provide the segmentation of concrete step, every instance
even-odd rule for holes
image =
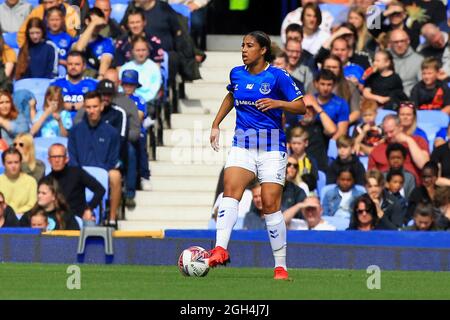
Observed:
[[[123,220],[118,222],[119,230],[140,231],[148,231],[170,229],[207,229],[208,224],[208,220],[206,221],[151,221],[141,220],[131,221]]]
[[[171,123],[172,129],[192,129],[201,130],[210,129],[216,115],[212,114],[202,114],[204,115],[196,114],[183,114],[179,113],[177,114],[173,114],[171,118]],[[220,124],[220,129],[234,129],[236,121],[236,113],[233,109]]]
[[[219,51],[220,57],[225,57],[224,52],[225,51],[232,53],[235,52],[240,55],[240,50],[244,35],[227,35],[209,34],[206,39],[207,45],[208,53],[212,51]],[[278,35],[269,35],[272,42],[277,44],[282,48],[281,37]]]
[[[189,192],[156,191],[137,191],[135,199],[137,205],[137,209],[149,207],[148,210],[153,213],[154,207],[168,207],[185,206],[189,209],[189,206],[199,206],[211,208],[213,204],[215,193],[214,189],[208,192],[197,192],[193,193]],[[184,213],[184,207],[182,210]]]
[[[205,221],[207,222],[211,215],[212,204],[205,206],[188,206],[166,207],[168,206],[137,207],[133,210],[126,210],[125,216],[127,221],[134,221],[138,220],[143,221],[147,220],[150,221]]]
[[[223,97],[218,99],[183,99],[179,101],[180,112],[183,114],[216,114],[218,111],[223,100]]]
[[[152,176],[151,178],[161,176],[172,176],[176,177],[183,176],[187,178],[193,177],[204,176],[213,176],[218,177],[223,166],[222,164],[210,165],[206,166],[202,164],[192,164],[187,167],[183,164],[173,164],[172,162],[154,161],[150,161],[150,168]]]
[[[210,148],[210,128],[202,130],[186,129],[168,129],[163,131],[164,146],[169,147],[197,147]],[[226,130],[221,130],[219,140],[219,145],[229,147],[231,145],[235,131],[231,129]]]
[[[200,99],[215,100],[223,100],[227,93],[226,86],[222,83],[214,83],[196,82],[191,83],[185,83],[185,89],[186,95],[188,99],[197,99],[202,100]],[[220,107],[220,105],[216,108]]]
[[[229,67],[225,66],[209,67],[202,67],[200,70],[202,78],[202,79],[195,82],[196,83],[200,82],[211,83],[221,83],[226,85],[229,81],[230,72],[235,65]]]
[[[202,144],[184,147],[185,146],[167,147],[157,147],[156,156],[157,160],[160,161],[172,162],[174,164],[182,164],[189,165],[193,164],[214,165],[220,165],[225,163],[231,146],[231,142],[225,145],[219,143],[221,147],[218,152],[214,151],[210,146]],[[185,170],[189,170],[187,166]]]
[[[183,191],[190,192],[193,194],[196,192],[213,192],[216,190],[218,179],[218,175],[216,176],[206,176],[192,177],[192,178],[180,176],[179,177],[167,176],[155,176],[151,178],[152,180],[153,191],[169,191],[174,192]]]
[[[211,67],[233,67],[240,64],[243,64],[242,60],[242,56],[240,50],[240,42],[242,42],[242,38],[236,42],[237,38],[233,40],[233,45],[237,44],[237,47],[230,51],[216,51],[218,50],[212,51],[206,51],[207,58],[202,64],[200,69]]]

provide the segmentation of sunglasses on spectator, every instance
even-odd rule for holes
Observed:
[[[288,167],[290,167],[291,166],[297,169],[299,168],[299,165],[294,163],[289,163],[288,161],[287,166]]]
[[[19,147],[24,147],[24,143],[20,142],[19,143],[15,142],[13,144],[14,147],[21,146]]]
[[[359,209],[355,211],[358,213],[356,214],[363,214],[365,211],[365,213],[369,213],[369,210],[365,209]]]

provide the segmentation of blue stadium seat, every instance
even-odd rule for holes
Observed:
[[[105,169],[97,167],[89,166],[83,166],[82,168],[86,171],[92,176],[96,178],[105,189],[106,191],[101,203],[101,208],[96,208],[93,210],[96,218],[96,223],[99,224],[102,220],[102,214],[106,207],[106,200],[108,196],[109,184],[109,178],[108,173]],[[86,189],[86,201],[90,201],[93,197],[93,193],[88,189]]]
[[[120,23],[125,14],[127,8],[127,4],[123,3],[115,3],[111,5],[112,10],[110,18],[112,18],[118,22],[119,23]]]
[[[12,32],[10,33],[3,33],[3,38],[6,44],[13,49],[19,49],[19,47],[17,41],[17,32]]]
[[[441,111],[435,110],[417,110],[417,123],[418,127],[425,131],[429,140],[428,139],[430,153],[433,149],[434,140],[438,131],[443,127],[447,127],[449,122],[449,116],[445,113]]]
[[[318,174],[317,189],[317,195],[319,195],[322,189],[326,184],[326,174],[322,171],[318,170]]]
[[[191,12],[188,6],[183,4],[178,4],[172,3],[170,5],[174,11],[178,13],[187,18],[188,22],[188,27],[190,31],[191,21]]]
[[[327,154],[328,157],[330,162],[336,159],[338,155],[337,144],[336,145],[336,140],[330,138],[329,143]]]
[[[383,119],[386,115],[391,114],[396,114],[396,112],[391,110],[387,110],[379,108],[377,111],[376,121],[375,119],[376,126],[377,125],[381,125]]]
[[[80,231],[83,227],[83,221],[79,216],[75,215],[75,218],[80,228]]]
[[[44,105],[45,93],[52,79],[40,78],[27,78],[19,80],[14,83],[14,90],[25,89],[31,91],[34,95],[36,97],[37,103],[36,107],[37,111],[42,110]]]
[[[359,156],[359,159],[360,161],[363,165],[367,172],[368,168],[368,156]]]

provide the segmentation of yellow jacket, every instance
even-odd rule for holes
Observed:
[[[22,214],[30,210],[35,204],[37,200],[37,184],[35,179],[25,173],[21,173],[18,179],[14,180],[7,179],[6,174],[0,175],[0,190],[4,195],[6,203],[14,210],[16,214]]]
[[[66,32],[73,37],[77,35],[77,30],[80,26],[80,19],[79,12],[70,5],[64,2],[63,4],[66,10],[65,22],[66,24]],[[33,9],[31,13],[23,23],[20,28],[17,35],[17,41],[20,48],[25,43],[26,36],[25,34],[26,30],[26,26],[29,20],[30,19],[35,17],[43,19],[44,15],[44,5],[39,5]]]

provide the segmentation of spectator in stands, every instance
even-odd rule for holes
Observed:
[[[21,165],[22,157],[20,152],[14,148],[9,148],[2,153],[2,161],[5,168],[5,173],[0,176],[0,192],[3,193],[5,199],[9,206],[13,209],[16,214],[20,215],[29,210],[33,207],[36,201],[37,189],[37,184],[34,178],[22,172],[21,171]]]
[[[63,195],[59,190],[56,180],[50,177],[45,177],[39,181],[38,186],[37,202],[30,211],[26,213],[21,217],[20,224],[24,227],[31,227],[31,221],[30,217],[39,211],[44,211],[48,218],[55,222],[55,230],[79,230],[80,228],[74,216],[70,211],[69,207]]]
[[[173,86],[175,79],[175,75],[178,73],[181,59],[180,52],[183,48],[180,47],[180,40],[182,36],[182,31],[175,11],[171,8],[169,4],[159,0],[136,0],[135,3],[130,2],[127,12],[129,11],[129,9],[137,6],[143,9],[146,21],[145,30],[145,35],[153,35],[161,39],[161,47],[169,54],[169,84]],[[121,23],[126,25],[128,14],[128,12]],[[142,84],[144,83],[140,80]]]
[[[89,12],[85,20],[86,27],[71,49],[83,52],[88,62],[88,68],[85,73],[100,80],[104,78],[104,74],[109,68],[111,66],[114,54],[114,45],[112,39],[101,36],[100,31],[105,27],[106,23],[105,17],[102,11],[98,8],[94,7]]]
[[[308,196],[303,202],[299,204],[304,220],[300,219],[294,218],[295,212],[284,213],[284,217],[288,230],[304,230],[327,231],[335,231],[336,227],[332,225],[322,218],[323,209],[318,198],[315,196]]]
[[[393,58],[395,70],[403,82],[404,91],[407,96],[410,96],[412,88],[421,80],[421,73],[420,66],[423,60],[423,57],[414,51],[414,50],[410,45],[410,39],[407,32],[401,29],[396,29],[388,33],[388,46]]]
[[[298,204],[302,202],[306,197],[307,194],[309,194],[309,188],[304,189],[300,187],[296,184],[296,178],[298,174],[299,168],[299,164],[296,158],[289,156],[287,161],[286,170],[286,180],[283,189],[281,204],[281,210],[283,213],[289,210],[293,210],[296,211],[295,217],[302,218],[300,209],[298,208]]]
[[[115,54],[113,64],[115,67],[119,67],[132,59],[132,52],[131,41],[133,36],[141,35],[145,37],[150,47],[150,53],[149,57],[151,60],[159,65],[164,61],[164,51],[161,46],[161,40],[157,37],[153,35],[146,35],[145,30],[146,22],[144,13],[141,8],[133,8],[128,12],[127,25],[128,34],[126,34],[117,39],[115,47]]]
[[[439,81],[439,71],[441,68],[441,63],[436,57],[431,57],[424,59],[421,66],[422,74],[422,80],[414,86],[411,92],[411,99],[415,104],[419,110],[440,110],[450,115],[450,90],[447,84],[443,81]]]
[[[334,218],[334,224],[344,230],[349,227],[350,219],[353,205],[356,198],[363,194],[364,192],[355,187],[355,173],[351,167],[347,166],[348,167],[341,167],[338,172],[337,177],[336,186],[326,192],[322,201],[323,205],[323,216],[330,216]]]
[[[39,209],[30,214],[30,225],[28,225],[32,228],[40,229],[43,231],[50,231],[49,228],[49,219],[44,209]]]
[[[404,169],[404,165],[406,158],[408,154],[408,150],[402,144],[398,143],[392,143],[387,146],[386,152],[386,156],[388,160],[389,169],[383,172],[386,179],[387,175],[387,172],[393,170],[402,172],[403,178],[403,188],[400,189],[400,193],[407,199],[409,198],[411,193],[416,186],[415,178],[412,173]]]
[[[290,24],[297,24],[301,25],[302,21],[301,20],[302,12],[307,3],[318,3],[318,0],[301,0],[298,8],[288,13],[285,17],[282,23],[281,28],[281,37],[282,43],[286,43],[287,38],[285,29],[286,30]],[[332,27],[334,21],[334,17],[328,10],[321,11],[322,20],[319,27],[319,28],[324,31],[329,33]]]
[[[336,142],[338,151],[338,155],[336,159],[332,162],[328,168],[327,173],[327,184],[332,184],[337,183],[338,175],[342,168],[349,167],[352,169],[354,183],[360,185],[364,185],[365,177],[365,168],[356,155],[352,154],[353,144],[353,139],[345,135],[338,138]]]
[[[12,78],[14,67],[17,60],[15,51],[6,44],[3,37],[1,27],[0,29],[0,90],[6,90],[11,92],[13,91]]]
[[[149,59],[150,48],[146,38],[142,36],[134,36],[131,41],[133,60],[123,65],[121,69],[124,70],[136,70],[139,74],[139,82],[142,86],[135,91],[139,95],[148,103],[156,99],[162,82],[161,72],[159,67],[156,63]]]
[[[407,202],[405,198],[401,193],[404,184],[405,178],[402,171],[398,169],[391,169],[387,172],[386,177],[386,192],[396,198],[399,202],[404,211],[408,210],[407,209]]]
[[[367,99],[363,99],[361,105],[360,112],[361,116],[360,123],[355,128],[353,132],[354,141],[354,145],[353,150],[356,155],[362,156],[366,156],[370,154],[374,147],[383,141],[383,132],[381,128],[375,124],[377,113],[378,106],[376,102],[372,100]]]
[[[280,50],[275,53],[273,53],[274,57],[274,59],[271,64],[276,67],[286,70],[289,74],[289,58],[286,52],[282,50]],[[305,92],[303,83],[301,81],[294,77],[290,74],[292,79],[301,92]],[[292,114],[288,112],[285,112],[284,114],[287,120],[295,118],[295,115]]]
[[[59,7],[53,7],[48,10],[46,14],[47,20],[47,32],[46,36],[48,40],[52,42],[58,49],[58,63],[60,68],[66,71],[67,60],[67,56],[75,40],[72,36],[65,31],[64,18],[64,11]],[[58,73],[61,75],[61,72]],[[65,75],[65,72],[62,74]]]
[[[32,10],[32,5],[25,0],[5,0],[0,6],[0,26],[3,32],[11,33],[18,32],[21,25],[25,20]]]
[[[391,53],[384,50],[379,50],[375,55],[373,66],[373,73],[369,75],[365,82],[365,86],[363,92],[363,96],[367,99],[375,100],[379,106],[385,108],[383,109],[397,110],[400,101],[407,100],[407,97],[403,91],[403,86],[401,78],[395,72],[393,58]]]
[[[17,227],[19,226],[19,221],[16,216],[13,210],[10,206],[8,206],[5,200],[5,198],[2,192],[0,192],[0,228],[4,228]]]
[[[378,218],[383,225],[383,229],[397,230],[403,226],[406,212],[399,201],[395,197],[391,195],[384,189],[385,185],[385,180],[383,174],[377,170],[369,170],[366,174],[366,186],[367,193],[375,205],[376,211]]]
[[[45,164],[40,160],[35,158],[35,150],[34,141],[32,135],[28,133],[20,133],[14,140],[13,147],[17,149],[21,154],[22,158],[21,167],[21,172],[25,173],[29,175],[34,178],[38,182],[45,174]]]
[[[366,12],[363,8],[355,6],[351,6],[349,10],[348,15],[347,22],[353,25],[357,32],[357,40],[355,44],[355,51],[364,51],[368,53],[373,57],[376,49],[376,43],[373,37],[370,33],[367,27],[366,20]]]
[[[384,229],[390,229],[383,224],[386,219],[380,219],[377,214],[377,207],[368,194],[365,194],[358,197],[354,203],[350,224],[348,230],[368,231]]]
[[[253,201],[249,212],[246,213],[244,220],[243,229],[250,230],[266,230],[266,224],[264,214],[262,209],[263,209],[261,194],[261,186],[258,181],[255,180],[253,184],[252,184],[250,188],[253,196]]]
[[[309,144],[309,135],[306,129],[302,127],[295,127],[290,130],[289,137],[289,148],[291,156],[297,161],[297,165],[296,170],[297,174],[294,180],[296,184],[300,187],[308,194],[310,190],[302,178],[306,175],[310,175],[314,177],[314,181],[318,179],[318,165],[315,159],[308,154],[307,154],[306,150]]]
[[[410,136],[416,135],[421,137],[428,142],[428,138],[426,133],[422,129],[417,126],[417,113],[414,102],[408,101],[401,101],[399,107],[397,111],[399,119],[403,132]]]
[[[64,110],[64,104],[61,87],[53,86],[49,86],[46,91],[44,103],[44,109],[39,111],[34,118],[30,132],[33,136],[42,137],[68,137],[68,132],[72,126],[72,118],[69,111]]]
[[[24,43],[20,50],[15,73],[15,79],[17,80],[25,78],[52,78],[57,75],[58,57],[58,49],[51,43],[46,43],[46,27],[43,21],[38,18],[33,18],[28,20],[25,32],[26,32],[26,38]]]
[[[28,130],[28,124],[24,116],[18,112],[13,102],[13,99],[10,93],[6,91],[0,91],[0,134],[1,138],[5,140],[8,145],[10,145],[15,137],[20,133],[27,132]]]
[[[119,24],[115,19],[111,18],[112,9],[110,0],[96,0],[94,6],[96,8],[100,9],[103,13],[106,24],[102,30],[100,31],[100,35],[105,38],[110,38],[115,41],[124,35],[124,31]]]
[[[443,230],[450,230],[450,187],[446,186],[447,187],[440,187],[436,188],[435,198],[434,201],[434,205],[438,210],[437,214],[436,223],[439,228]]]
[[[450,132],[448,132],[450,126],[446,126],[448,127],[444,127],[440,128],[436,135],[434,142],[434,149],[435,149],[449,141]]]
[[[443,55],[446,48],[449,42],[449,37],[448,33],[441,31],[434,23],[430,22],[423,25],[421,29],[421,35],[425,38],[426,42],[422,44],[417,47],[417,52],[426,58],[430,57],[434,57],[438,59],[438,60],[442,60]]]
[[[303,34],[302,47],[309,52],[314,55],[318,52],[323,43],[330,37],[329,31],[324,31],[319,28],[322,22],[322,16],[321,11],[317,3],[307,3],[303,8],[301,15],[301,21],[303,28]]]
[[[413,216],[414,223],[410,226],[405,227],[401,230],[410,231],[438,231],[440,230],[436,224],[436,215],[434,211],[435,210],[432,204],[427,202],[421,202],[416,205]]]
[[[450,187],[450,142],[446,141],[441,145],[433,150],[431,156],[431,160],[436,163],[437,163],[440,168],[440,174],[437,181],[437,185],[442,186]],[[447,136],[450,136],[450,126],[448,126],[447,130]]]
[[[328,164],[328,159],[327,154],[329,139],[334,135],[337,130],[337,128],[335,124],[316,100],[314,96],[307,95],[304,97],[304,101],[306,108],[306,112],[300,120],[299,123],[308,133],[309,137],[309,142],[306,151],[317,161],[319,170],[326,172]]]
[[[106,191],[102,185],[97,180],[80,167],[68,166],[69,159],[67,155],[67,151],[65,146],[61,144],[54,144],[49,148],[48,155],[48,159],[52,170],[48,176],[53,178],[58,184],[61,192],[64,196],[69,206],[71,212],[84,220],[96,220],[93,214],[93,210],[99,206]],[[93,193],[92,199],[88,202],[86,201],[85,190],[88,189]]]
[[[350,107],[351,112],[349,118],[350,123],[356,122],[359,118],[360,99],[361,97],[360,93],[357,87],[349,80],[345,78],[340,58],[334,55],[331,55],[323,61],[322,68],[332,71],[336,77],[336,84],[333,89],[333,93],[342,98],[347,102]],[[306,91],[311,94],[318,93],[312,82]]]
[[[369,28],[369,32],[371,33],[374,38],[379,38],[383,34],[397,30],[402,30],[407,33],[411,41],[411,44],[414,49],[419,45],[420,25],[417,23],[411,22],[406,11],[404,4],[398,1],[391,1],[388,5],[386,10],[381,10],[375,11],[375,15],[379,14],[382,16],[374,16],[371,20],[375,22],[377,21],[381,21],[381,27],[375,27]],[[386,17],[388,21],[388,24],[384,24],[383,22]],[[411,23],[407,23],[409,19]]]
[[[136,148],[137,154],[137,168],[128,168],[128,170],[138,170],[140,177],[141,188],[146,191],[150,191],[152,189],[150,181],[150,172],[148,164],[149,159],[147,149],[147,129],[154,124],[155,121],[149,117],[145,102],[141,97],[135,94],[135,90],[140,86],[139,79],[139,74],[134,70],[124,70],[122,73],[121,81],[124,92],[128,97],[134,101],[138,110],[139,117],[141,124],[141,128],[140,137]]]
[[[333,89],[336,83],[336,78],[333,72],[323,68],[316,77],[314,83],[317,92],[314,96],[318,103],[337,126],[337,130],[331,138],[335,140],[347,133],[349,124],[349,115],[350,111],[347,102],[342,98],[333,93]]]
[[[22,24],[18,32],[17,39],[19,46],[22,47],[25,42],[26,38],[26,27],[29,20],[33,18],[38,18],[44,20],[47,11],[51,8],[56,6],[60,7],[63,11],[65,15],[65,20],[66,32],[73,37],[77,36],[77,31],[80,27],[80,18],[77,11],[70,5],[62,0],[42,0],[42,4],[39,5],[33,9],[26,19]]]
[[[420,183],[420,170],[429,159],[429,152],[428,143],[422,138],[418,136],[409,136],[402,131],[398,117],[395,115],[386,115],[383,120],[382,127],[385,134],[385,141],[375,146],[369,156],[368,169],[377,169],[383,171],[387,171],[389,167],[388,160],[386,156],[386,151],[387,147],[390,143],[397,142],[406,147],[408,151],[404,164],[404,169],[415,175],[416,183]]]
[[[70,165],[79,167],[86,166],[94,166],[102,168],[108,171],[110,188],[110,208],[108,225],[117,227],[116,219],[121,197],[121,185],[122,179],[119,167],[120,136],[115,128],[101,120],[103,106],[101,96],[98,92],[95,91],[86,93],[84,100],[84,106],[86,113],[83,121],[73,127],[69,134],[69,140],[68,144]]]
[[[57,86],[62,88],[65,110],[70,112],[72,119],[74,119],[78,110],[80,110],[83,106],[84,94],[89,91],[95,90],[97,83],[94,79],[87,77],[83,77],[83,74],[86,68],[86,62],[82,53],[78,51],[72,51],[68,53],[67,62],[67,76],[59,78],[52,82],[51,85]]]
[[[302,58],[305,52],[302,48],[302,45],[300,41],[293,39],[288,39],[285,45],[285,51],[288,57],[288,64],[286,69],[292,77],[302,83],[303,87],[307,87],[313,80],[314,75],[311,69],[306,65],[302,63]]]
[[[412,218],[417,205],[421,202],[429,203],[433,203],[435,196],[437,186],[436,182],[438,178],[438,173],[439,169],[437,164],[432,161],[428,161],[424,166],[421,173],[422,183],[415,188],[411,193],[408,200],[408,208],[406,217],[406,221],[408,221]]]

